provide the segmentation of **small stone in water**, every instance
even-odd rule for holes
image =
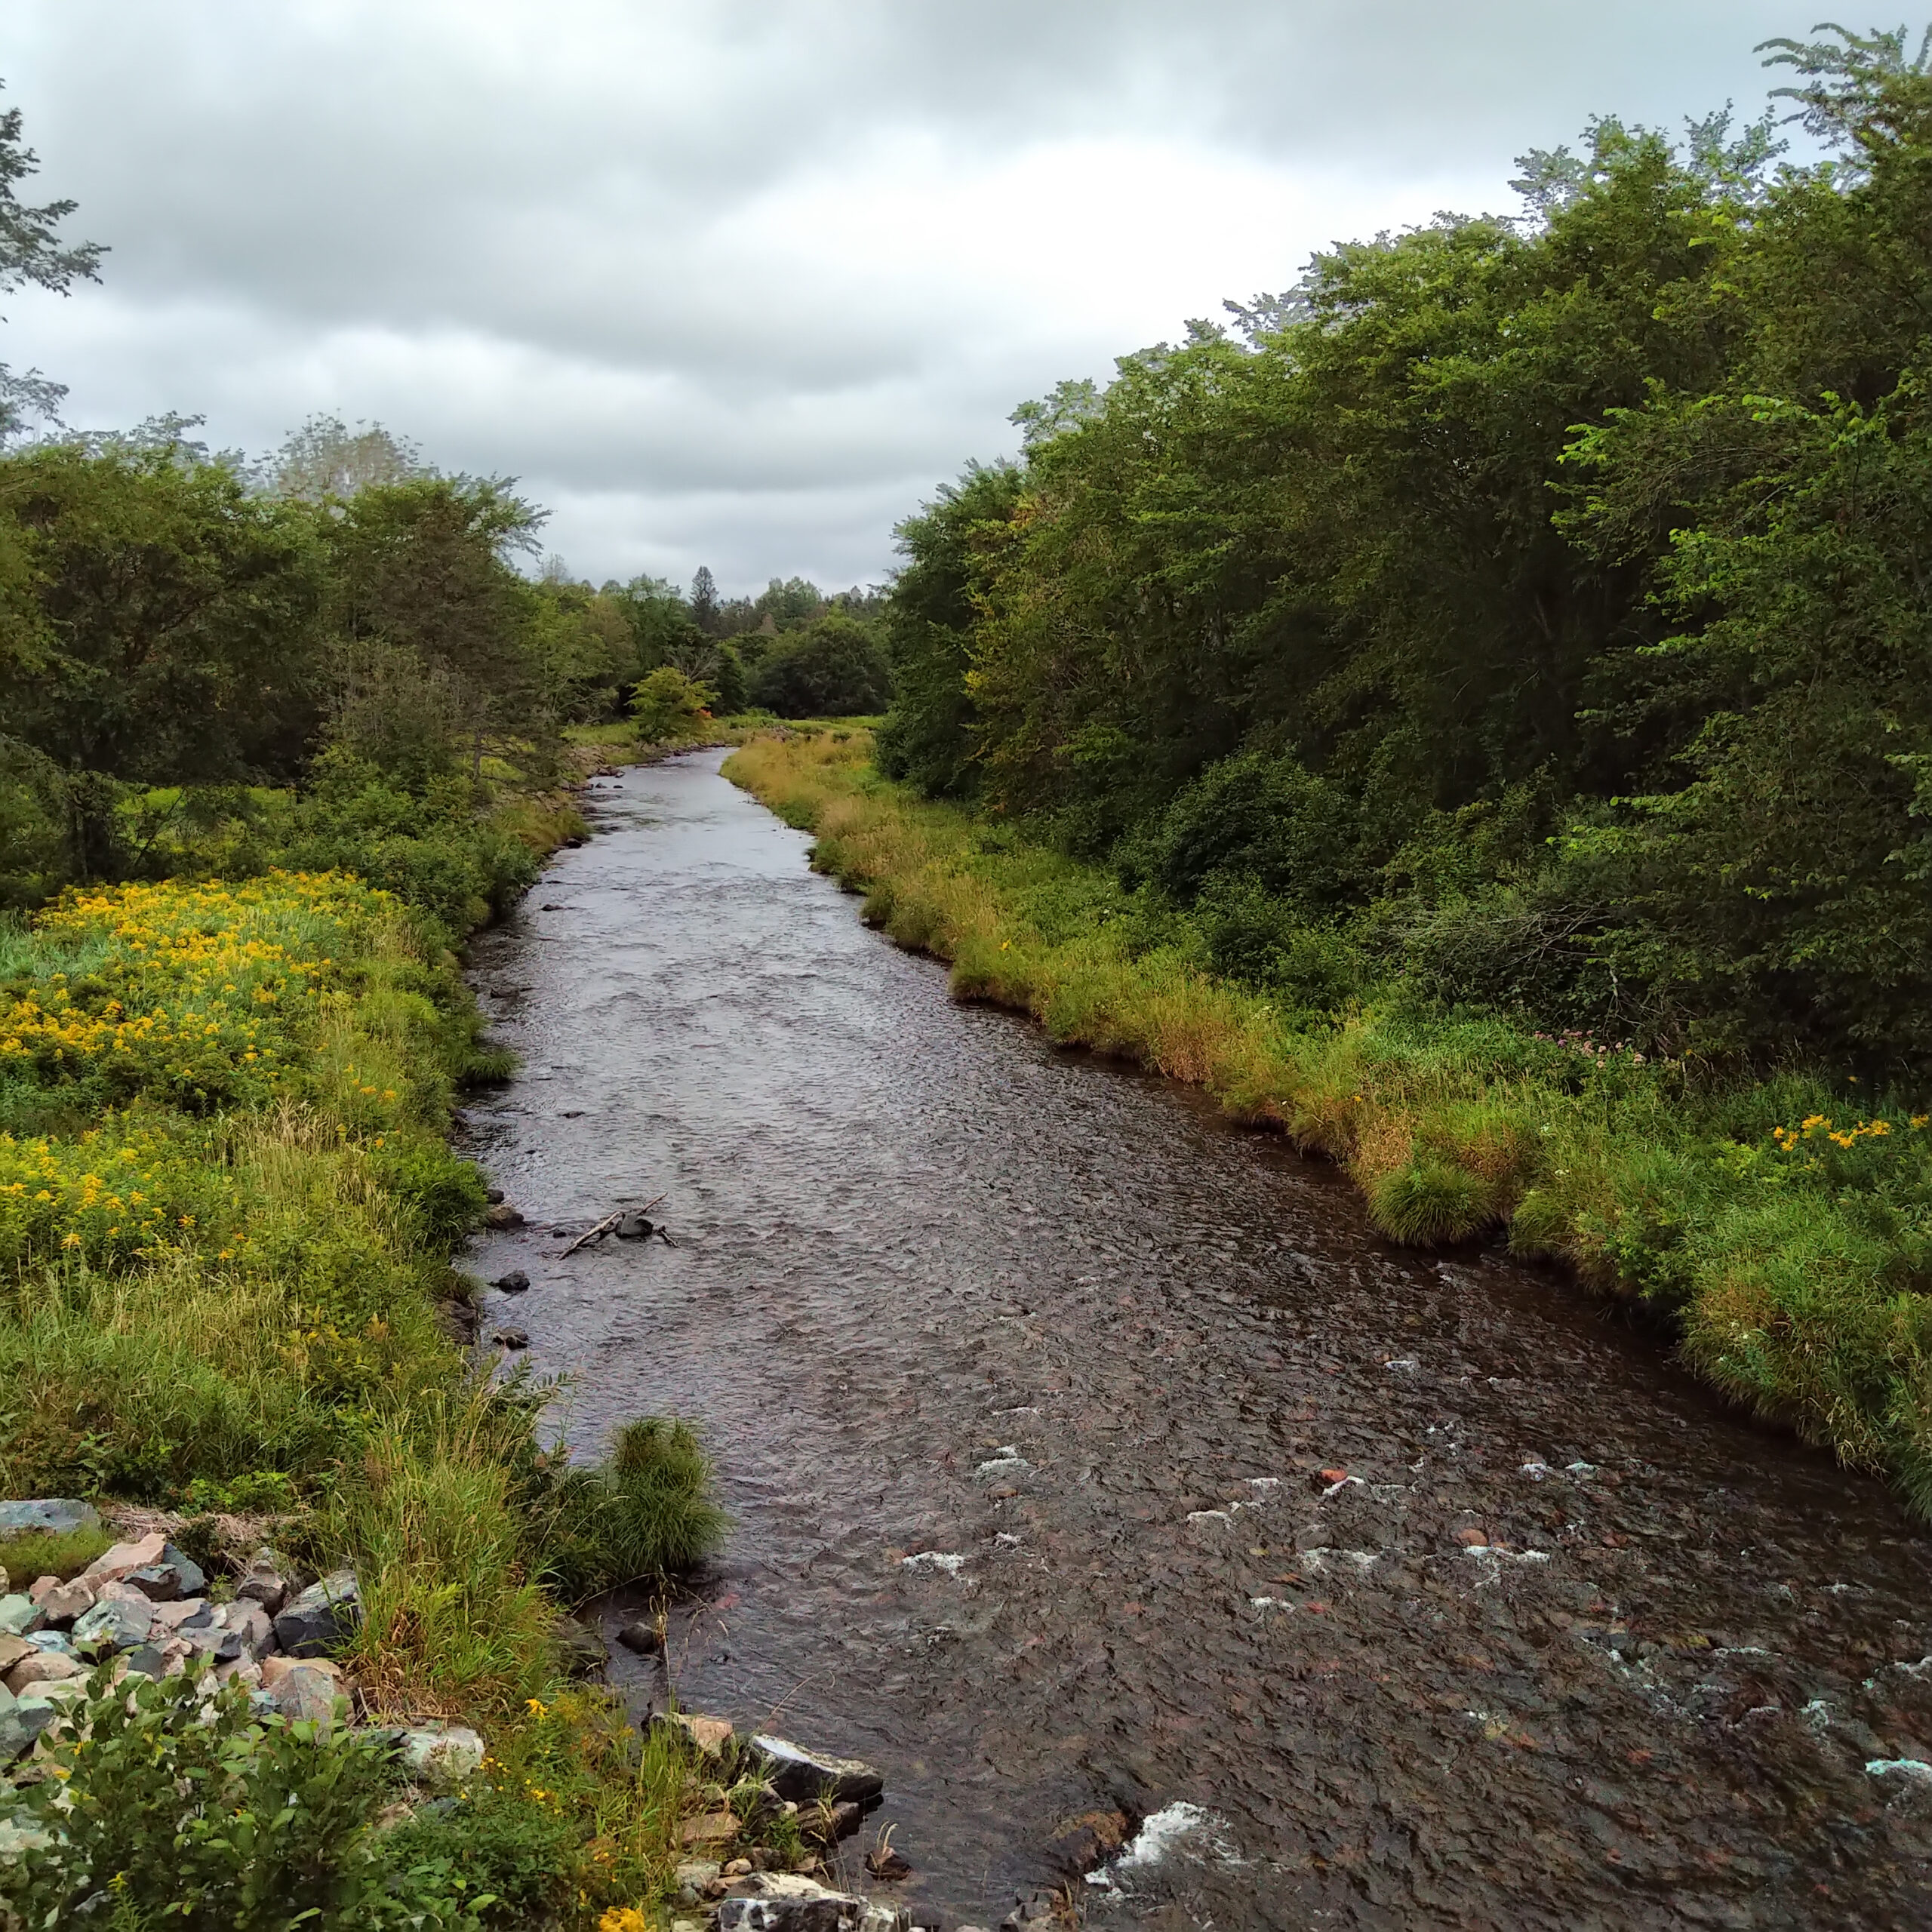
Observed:
[[[509,1327],[495,1332],[491,1339],[494,1344],[507,1350],[521,1350],[528,1348],[530,1339],[527,1332],[519,1328]]]
[[[528,1291],[531,1285],[530,1278],[525,1272],[519,1269],[512,1271],[494,1280],[491,1285],[501,1292],[515,1294]]]

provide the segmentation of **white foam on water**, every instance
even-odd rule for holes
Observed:
[[[951,1576],[958,1576],[968,1559],[962,1555],[926,1551],[906,1556],[901,1559],[902,1567],[910,1568],[929,1567],[941,1571]]]
[[[1223,1863],[1238,1863],[1224,1835],[1224,1820],[1204,1807],[1186,1801],[1176,1801],[1146,1817],[1134,1840],[1115,1859],[1089,1876],[1088,1885],[1114,1888],[1123,1875],[1161,1865],[1172,1853],[1195,1840],[1204,1850]]]

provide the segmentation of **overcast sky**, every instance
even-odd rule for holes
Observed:
[[[63,300],[29,290],[9,299],[0,358],[69,383],[71,420],[106,427],[169,408],[206,416],[212,441],[260,451],[315,410],[385,421],[445,467],[512,474],[553,512],[548,540],[580,575],[688,577],[707,562],[728,592],[796,572],[829,586],[881,579],[892,565],[891,525],[966,460],[1014,448],[1014,405],[1260,290],[1284,287],[1317,247],[1454,210],[1513,211],[1512,157],[1571,139],[1595,112],[1671,126],[1731,99],[1755,114],[1768,85],[1753,43],[1808,29],[1817,7],[1737,0],[5,0],[0,69],[43,164],[29,197],[78,199],[71,232],[110,245],[103,283]]]

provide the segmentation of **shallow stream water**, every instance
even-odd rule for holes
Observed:
[[[1333,1171],[1223,1121],[1196,1092],[1056,1048],[1018,1017],[949,1001],[943,970],[866,930],[851,899],[806,866],[808,842],[721,780],[715,752],[629,772],[592,790],[598,838],[561,854],[519,914],[476,943],[472,978],[523,1072],[472,1110],[472,1149],[530,1221],[478,1250],[479,1274],[529,1273],[527,1294],[487,1294],[484,1326],[527,1329],[534,1368],[574,1378],[569,1435],[583,1450],[631,1415],[675,1412],[700,1423],[735,1528],[673,1617],[671,1663],[681,1703],[878,1765],[888,1795],[857,1847],[888,1822],[915,1875],[893,1890],[925,1924],[995,1924],[1017,1896],[1059,1880],[1056,1832],[1097,1808],[1155,1821],[1085,1894],[1088,1921],[1103,1927],[1906,1927],[1932,1925],[1932,1548],[1880,1486],[1734,1415],[1562,1281],[1475,1251],[1444,1260],[1391,1248]],[[560,1261],[561,1235],[658,1195],[677,1247],[608,1241]],[[652,1669],[623,1664],[640,1697]]]

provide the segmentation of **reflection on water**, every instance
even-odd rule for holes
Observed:
[[[677,1632],[678,1690],[685,1703],[876,1762],[926,1918],[994,1923],[1018,1892],[1058,1878],[1050,1841],[1075,1815],[1114,1806],[1154,1823],[1087,1898],[1097,1926],[1904,1927],[1932,1921],[1932,1551],[1878,1485],[1745,1425],[1563,1288],[1487,1255],[1440,1261],[1389,1249],[1332,1174],[1223,1121],[1191,1092],[1057,1050],[1014,1017],[949,1003],[943,971],[864,929],[851,900],[804,866],[805,841],[721,780],[712,752],[629,774],[598,791],[604,836],[561,856],[521,914],[476,946],[474,979],[525,1069],[473,1113],[477,1152],[532,1223],[488,1242],[478,1271],[531,1275],[513,1307],[537,1367],[576,1378],[570,1433],[586,1444],[630,1414],[675,1411],[703,1423],[737,1528]],[[660,1193],[678,1247],[608,1243],[561,1261],[555,1233]]]

